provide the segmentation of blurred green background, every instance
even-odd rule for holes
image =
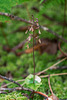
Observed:
[[[17,45],[23,41],[29,36],[29,31],[26,35],[25,33],[26,32],[22,30],[22,27],[25,27],[30,25],[25,23],[13,20],[11,20],[9,21],[4,23],[0,22],[0,74],[9,77],[11,77],[17,80],[20,79],[24,78],[29,74],[34,72],[33,65],[33,53],[26,54],[24,53],[19,56],[12,52],[8,52],[10,51],[5,49],[5,48],[9,48],[11,49],[15,47]],[[36,18],[38,18],[39,24],[42,25],[43,25],[54,31],[60,35],[62,35],[66,40],[67,38],[67,16],[66,19],[66,25],[62,24],[64,23],[64,16],[65,2],[62,2],[62,0],[59,2],[55,0],[48,0],[41,3],[40,4],[40,0],[31,0],[33,1],[29,0],[29,1],[24,3],[20,5],[18,5],[12,8],[12,14],[16,16],[18,16],[29,21],[30,20],[32,20],[32,13],[36,21]],[[57,59],[61,54],[60,50],[58,48],[58,42],[62,40],[60,40],[55,36],[48,32],[44,31],[41,29],[40,28],[41,34],[38,35],[38,29],[35,33],[36,34],[39,36],[40,39],[46,39],[50,41],[52,42],[50,43],[56,43],[57,49],[56,47],[56,51],[54,54],[50,53],[45,52],[45,48],[47,48],[46,46],[44,49],[44,53],[41,49],[41,55],[39,51],[40,50],[35,51],[35,59],[36,67],[35,69],[36,73],[43,70],[57,62],[60,61],[61,58],[63,58],[63,56],[59,59]],[[67,76],[54,76],[56,77],[51,77],[51,85],[54,92],[58,97],[62,99],[66,99],[67,97]],[[47,78],[43,78],[42,81],[43,84],[42,85],[38,90],[49,95],[50,95],[50,91],[49,89],[48,82]],[[58,69],[56,70],[49,70],[45,73],[47,74],[51,74],[67,72],[67,69]],[[62,41],[61,45],[61,49],[66,52],[67,50],[67,45],[66,43]],[[22,48],[16,51],[18,53],[26,50],[27,48],[27,42]],[[60,67],[67,66],[67,62],[66,60],[64,61],[58,65]],[[37,95],[35,95],[34,100],[43,100],[43,98],[41,96]],[[32,46],[33,45],[29,44],[29,47],[32,48]],[[66,17],[67,15],[67,8],[66,10]],[[21,92],[20,90],[20,94],[16,97],[20,96]],[[13,93],[9,95],[13,95],[14,93]],[[63,30],[64,28],[64,32],[63,34]],[[19,93],[17,92],[15,93],[17,94]],[[23,99],[19,99],[17,100],[21,100]],[[50,48],[52,48],[51,45]],[[14,87],[14,85],[11,86]],[[0,95],[3,96],[3,95],[4,94]],[[3,83],[2,81],[1,84]],[[10,99],[5,99],[8,100]],[[32,43],[32,40],[31,41]]]

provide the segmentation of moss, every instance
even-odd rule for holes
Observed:
[[[5,39],[3,38],[5,38],[2,33],[4,32],[8,42],[9,47],[12,48],[17,45],[23,41],[28,37],[29,33],[28,31],[28,34],[25,34],[25,32],[18,32],[20,31],[15,32],[19,27],[23,26],[27,26],[27,24],[16,21],[11,20],[10,23],[6,23],[4,27],[3,25],[0,29],[0,74],[5,75],[6,75],[7,72],[10,71],[14,79],[15,77],[17,81],[18,80],[22,79],[22,76],[25,75],[32,73],[33,73],[33,62],[32,53],[28,54],[23,54],[20,56],[19,57],[15,55],[15,54],[11,52],[6,52],[4,49],[3,51],[4,45],[7,45],[7,43]],[[57,2],[56,5],[50,4],[51,6],[48,7],[46,4],[47,7],[44,6],[39,3],[38,0],[32,0],[32,4],[31,2],[27,2],[27,6],[29,11],[29,14],[28,12],[24,4],[23,3],[23,8],[16,8],[16,7],[12,9],[12,13],[27,20],[31,20],[29,19],[29,15],[31,17],[32,14],[36,16],[33,17],[38,18],[39,22],[39,24],[47,26],[50,29],[56,32],[60,35],[62,35],[62,26],[55,23],[60,22],[64,21],[63,20],[63,16],[64,16],[63,12],[64,4],[60,4],[60,6]],[[43,53],[41,56],[37,50],[35,53],[35,57],[36,67],[35,69],[36,73],[45,69],[49,67],[59,61],[60,61],[60,59],[56,59],[60,54],[61,56],[61,52],[58,49],[57,54],[53,55],[47,54],[48,53]],[[67,97],[67,76],[63,75],[65,76],[58,76],[49,78],[51,79],[51,84],[53,91],[56,95],[57,96],[61,99],[66,99]],[[30,96],[30,93],[25,91],[18,91],[14,92],[6,94],[0,94],[0,100],[6,100],[4,99],[9,100],[7,98],[20,100],[20,98],[25,98],[22,95],[22,93],[28,93]],[[51,95],[48,84],[48,80],[47,78],[43,78],[42,80],[42,84],[38,90],[46,94]],[[47,38],[51,39],[51,40],[55,38],[57,39],[54,35],[40,29],[41,33],[39,36],[39,38]],[[67,72],[67,68],[66,70],[48,70],[45,74],[61,73]],[[47,15],[55,20],[56,21],[52,22],[48,20],[42,16],[43,13],[47,14]],[[67,43],[62,42],[61,48],[65,53],[67,50]],[[43,100],[43,97],[40,96],[35,94],[34,96],[34,100]],[[67,66],[67,62],[66,60],[62,62],[57,66],[63,67],[61,66]],[[34,6],[38,8],[40,11],[41,12],[37,13],[33,10],[30,8],[34,7]],[[64,38],[67,39],[67,29],[65,28],[64,34]],[[21,50],[17,50],[17,52],[21,52],[25,50],[26,48],[27,50],[26,45]],[[16,86],[17,85],[12,84],[7,87],[12,88]],[[3,82],[0,82],[0,86],[4,82],[8,83],[7,81],[3,81]],[[20,82],[21,84],[24,82]],[[38,31],[35,32],[38,33]],[[2,25],[4,24],[3,22]],[[26,87],[25,84],[24,86]],[[67,21],[67,18],[66,19]],[[31,45],[30,46],[31,48]]]

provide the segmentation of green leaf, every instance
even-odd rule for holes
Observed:
[[[41,0],[40,3],[40,5],[43,1],[44,0]]]
[[[30,1],[28,0],[0,0],[0,12],[5,13],[10,13],[11,11],[11,9],[13,6],[21,4],[26,1]],[[9,20],[9,18],[5,16],[0,15],[0,23],[2,21],[3,22]]]
[[[34,90],[37,90],[40,86],[42,83],[41,82],[41,78],[39,76],[35,75],[35,79],[34,83],[33,84],[34,76],[34,75],[30,74],[30,75],[26,77],[25,82],[26,85],[30,88]]]

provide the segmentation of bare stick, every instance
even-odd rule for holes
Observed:
[[[1,91],[6,91],[7,89],[10,93],[11,92],[19,90],[23,90],[33,92],[33,90],[31,89],[26,88],[22,87],[24,88],[20,87],[17,87],[13,88],[0,88]],[[34,91],[34,93],[39,94],[42,96],[49,98],[48,97],[47,95],[43,93],[38,91]]]
[[[42,26],[39,27],[42,28],[45,32],[45,30],[54,35],[60,39],[67,43],[67,39],[66,41],[61,35],[59,35],[55,32],[51,30],[46,27]]]
[[[5,13],[0,12],[0,15],[3,15],[8,17],[13,20],[21,21],[27,23],[32,24],[32,22],[28,21],[17,16],[11,15],[13,14]]]
[[[51,74],[50,73],[50,77],[53,76],[63,75],[67,75],[67,73],[60,73],[56,74]],[[39,77],[42,77],[40,78],[48,77],[49,75],[44,75]]]
[[[28,21],[17,16],[12,15],[7,13],[4,13],[0,12],[0,15],[6,16],[10,18],[11,19],[24,22],[30,24],[34,25],[38,27],[35,23],[33,23],[30,21]],[[55,32],[51,30],[44,26],[39,25],[39,28],[43,29],[44,31],[48,31],[50,33],[54,35],[60,39],[67,43],[67,40],[63,38],[63,37],[59,35]]]
[[[11,82],[7,84],[6,84],[0,87],[3,88],[13,83]],[[26,79],[21,79],[23,80],[18,80],[15,82],[21,82],[25,80]]]
[[[11,79],[4,76],[0,75],[0,78],[2,78],[11,82],[15,84],[16,84],[21,87],[21,85],[17,82]]]
[[[50,80],[50,74],[48,77],[48,82],[51,93],[54,94],[51,87]]]
[[[16,87],[14,88],[0,88],[1,91],[10,90],[8,91],[13,91],[20,90],[31,91],[32,92],[34,90],[30,89],[23,87],[24,88],[20,87]]]
[[[8,78],[1,75],[0,76],[0,77],[13,83],[17,84],[17,85],[21,87],[11,88],[2,88],[1,86],[0,90],[2,91],[3,90],[9,90],[9,92],[12,91],[10,92],[18,90],[23,90],[32,92],[34,91],[31,89],[23,87],[18,83],[13,80]],[[35,93],[37,93],[43,96],[49,97],[48,96],[40,92],[36,91],[33,92]],[[0,93],[2,93],[1,91]]]
[[[52,87],[51,89],[50,78],[50,74],[48,77],[48,82],[50,90],[52,95],[51,94],[52,100],[58,100],[60,99],[56,96],[55,95],[53,92]]]
[[[0,94],[7,94],[7,92],[0,91]]]
[[[38,91],[34,91],[34,93],[36,93],[48,98],[48,96],[47,95],[43,93]]]
[[[63,61],[67,59],[67,57],[65,58],[64,58],[53,65],[40,72],[36,74],[39,75],[41,74],[54,67]]]
[[[58,46],[60,51],[63,55],[67,57],[67,53],[66,53],[61,50],[60,43],[58,43]]]

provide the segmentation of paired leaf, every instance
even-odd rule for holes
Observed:
[[[42,85],[40,77],[36,75],[35,74],[35,80],[33,84],[34,76],[34,75],[31,74],[28,76],[27,77],[25,80],[25,84],[30,88],[34,90],[36,90],[40,87],[41,83]]]

